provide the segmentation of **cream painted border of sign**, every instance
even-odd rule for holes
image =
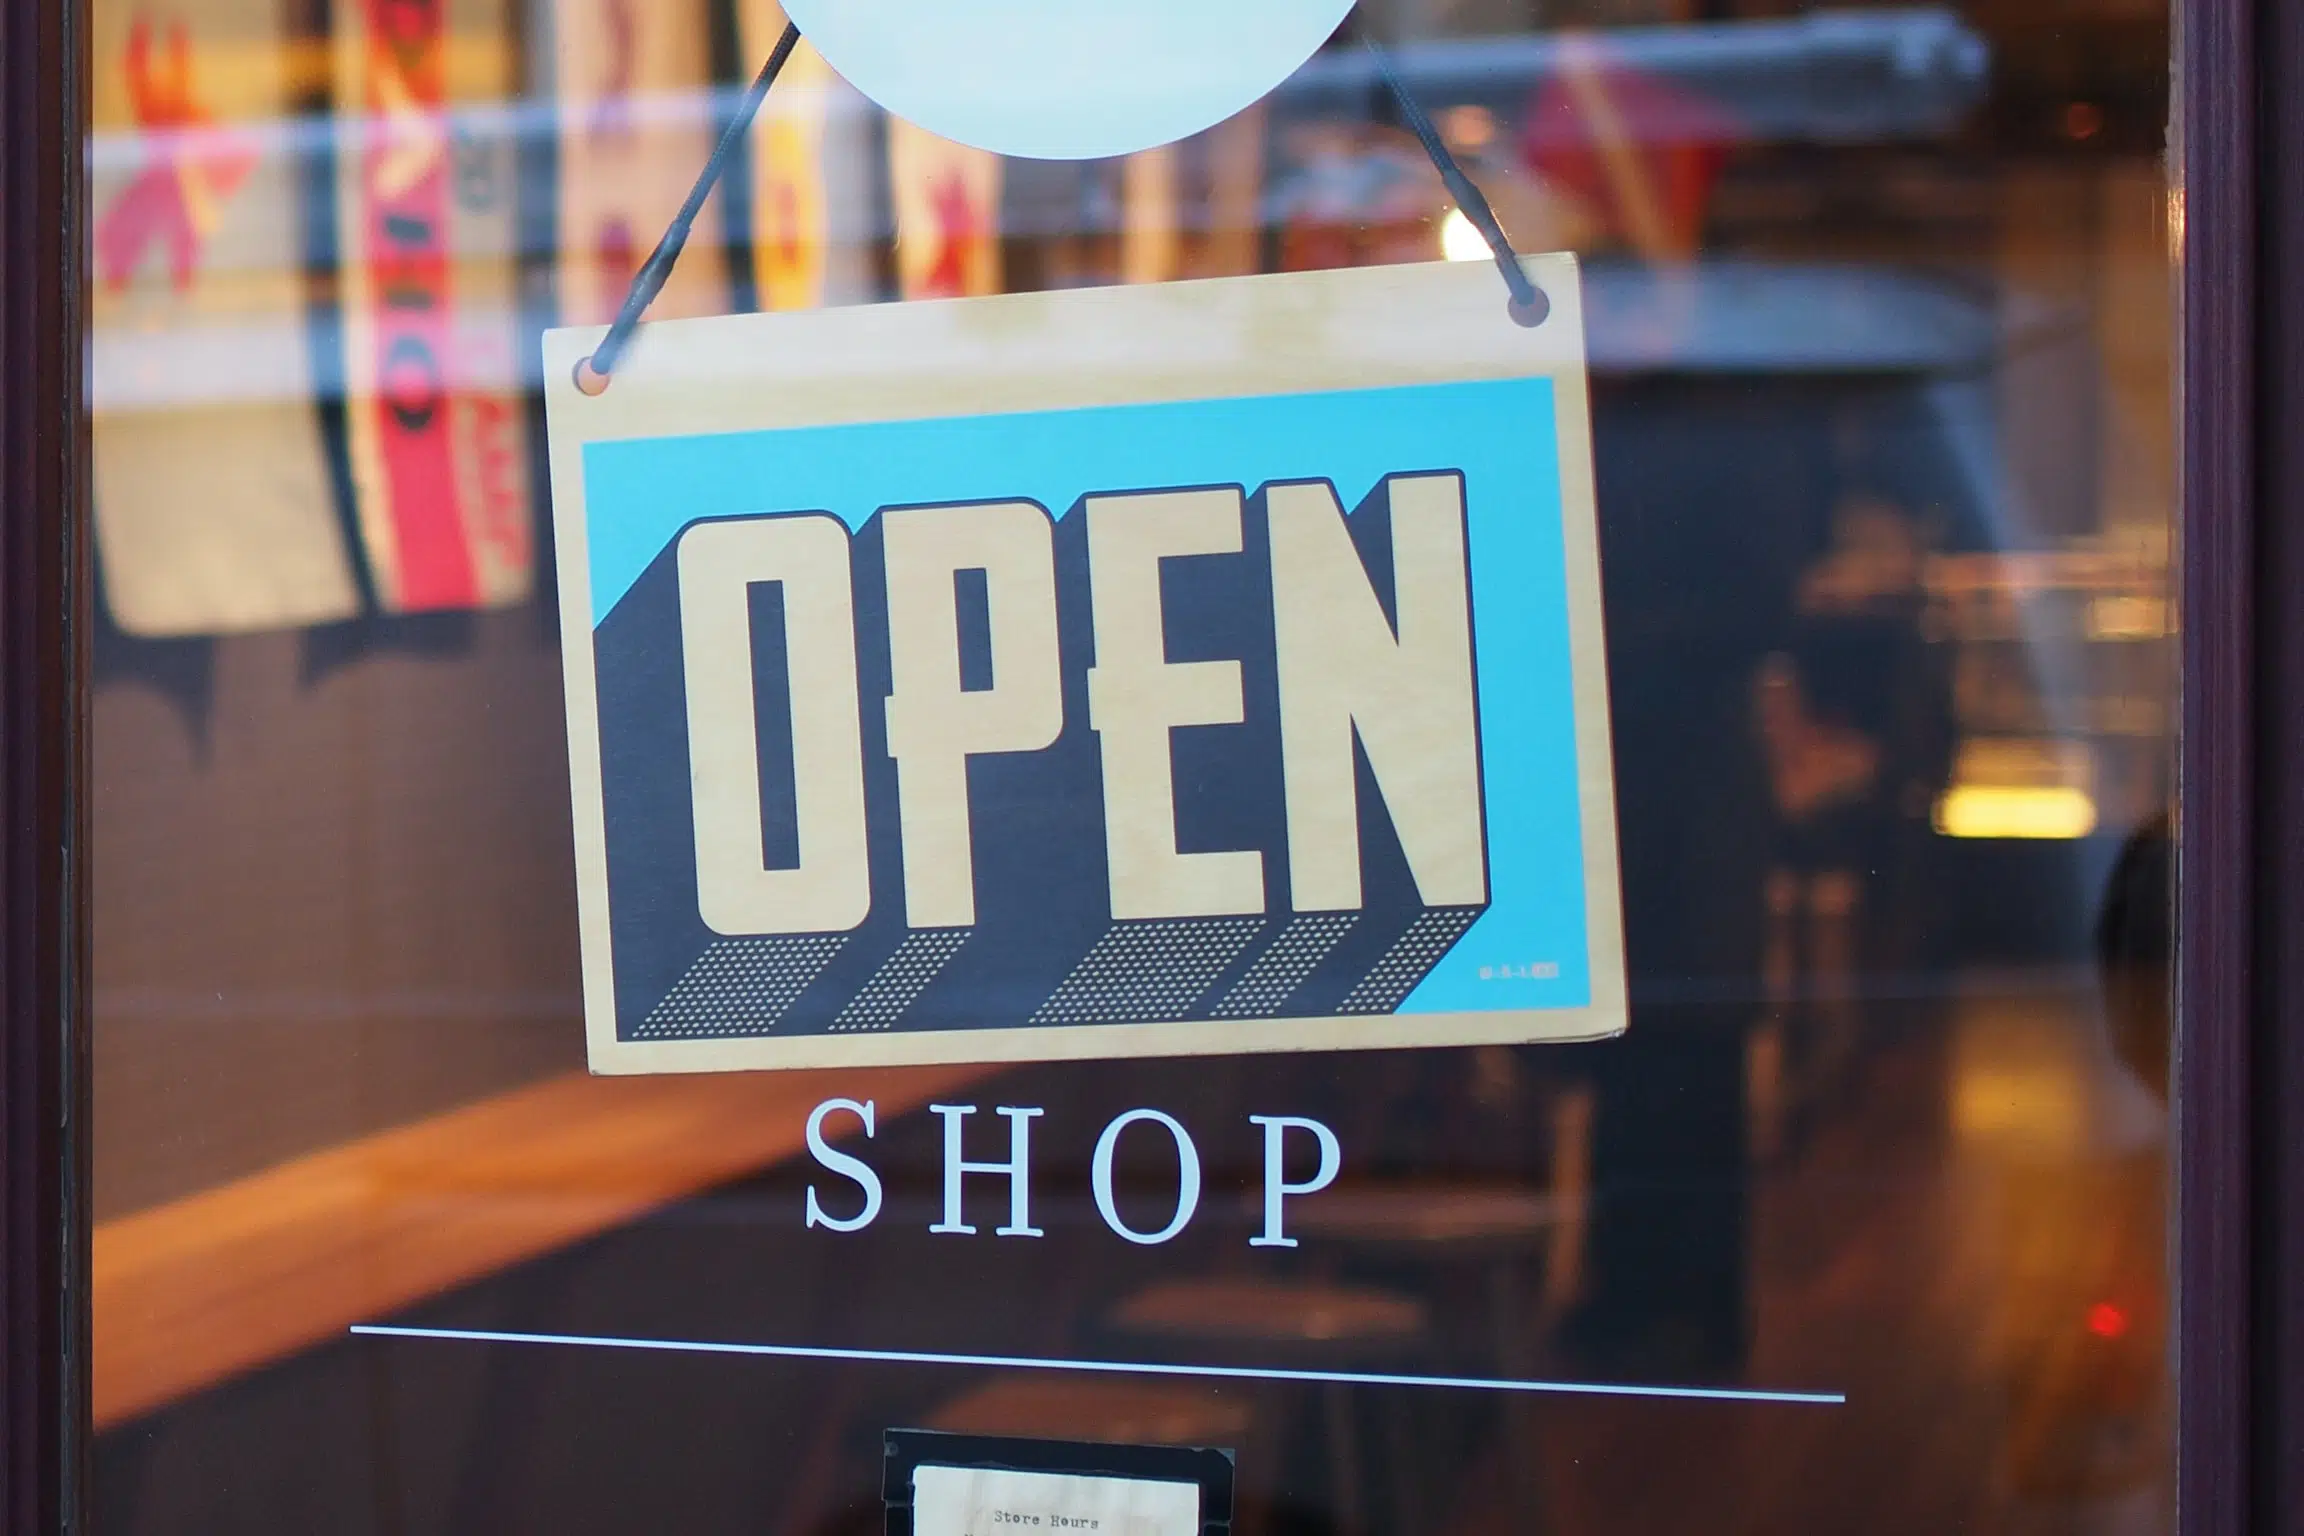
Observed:
[[[604,394],[585,396],[572,381],[605,327],[549,331],[543,342],[569,741],[588,1057],[596,1074],[1230,1054],[1583,1040],[1622,1032],[1626,1019],[1621,906],[1580,278],[1573,255],[1546,255],[1523,260],[1553,306],[1543,325],[1524,329],[1507,318],[1503,286],[1487,263],[1433,263],[663,322],[642,327]],[[990,1029],[861,1035],[642,1042],[616,1040],[582,452],[589,442],[1536,376],[1553,378],[1581,797],[1591,1001],[1584,1008]]]

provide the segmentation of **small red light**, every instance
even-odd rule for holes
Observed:
[[[2112,1339],[2125,1335],[2130,1325],[2129,1316],[2123,1309],[2109,1302],[2100,1302],[2090,1307],[2086,1315],[2086,1326],[2091,1333],[2101,1338]]]

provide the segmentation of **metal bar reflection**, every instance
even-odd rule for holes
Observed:
[[[1931,136],[1951,131],[1981,100],[1989,78],[1989,45],[1951,10],[1919,9],[1818,13],[1787,19],[1401,43],[1391,52],[1396,69],[1427,107],[1478,105],[1516,122],[1534,91],[1563,73],[1579,50],[1606,67],[1634,72],[1699,95],[1733,121],[1739,139],[1861,142]],[[1373,62],[1355,50],[1319,54],[1273,93],[1272,110],[1280,120],[1363,113],[1384,89]]]

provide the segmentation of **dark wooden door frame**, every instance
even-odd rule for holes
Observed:
[[[2290,0],[2176,0],[2175,164],[2181,189],[2182,683],[2177,988],[2175,1235],[2178,1503],[2183,1536],[2304,1530],[2304,290],[2304,18]]]
[[[2253,1362],[2252,1483],[2260,1530],[2304,1531],[2304,439],[2304,177],[2304,15],[2293,4],[2265,6],[2256,43],[2266,76],[2254,99],[2262,114],[2256,170],[2262,213],[2257,231],[2258,484],[2255,502],[2259,591],[2254,675],[2259,774],[2255,797],[2255,1014],[2259,1027],[2251,1135],[2258,1192],[2254,1203],[2250,1348],[2237,1358]]]
[[[2175,1271],[2180,1523],[2185,1536],[2304,1530],[2304,13],[2290,0],[2177,0],[2176,166],[2182,189],[2182,698]],[[80,1526],[86,1406],[86,762],[84,640],[77,621],[89,611],[82,359],[84,38],[77,0],[0,0],[0,1173],[0,1529],[29,1536]]]
[[[81,219],[85,65],[81,0],[0,0],[0,1177],[0,1525],[9,1533],[54,1532],[80,1525],[87,1366],[87,1025],[84,989],[86,694],[77,616],[87,614]]]

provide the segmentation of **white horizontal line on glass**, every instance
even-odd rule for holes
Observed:
[[[1845,1393],[1722,1387],[1578,1382],[1038,1357],[521,1332],[358,1323],[348,1330],[358,1336],[825,1360],[859,1363],[938,1365],[1365,1386],[1417,1387],[1573,1395],[1769,1403],[1840,1405],[1846,1403]]]

